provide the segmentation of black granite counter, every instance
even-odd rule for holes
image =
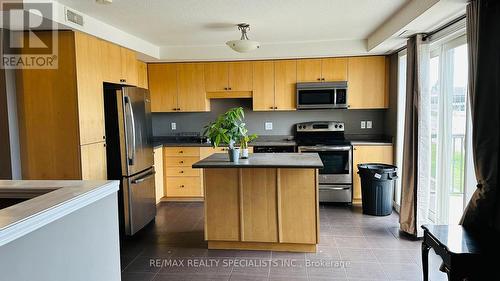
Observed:
[[[212,146],[200,137],[193,137],[171,136],[154,136],[153,139],[153,147],[164,146],[174,146],[201,147],[208,147]],[[259,136],[257,139],[249,143],[249,146],[296,146],[296,142],[294,141],[292,136]]]
[[[350,141],[351,141],[352,145],[392,145],[393,142],[392,137],[385,135],[381,135],[359,134],[355,134],[347,135],[346,133],[345,138]]]
[[[237,162],[230,162],[227,153],[216,153],[193,164],[192,168],[323,168],[323,164],[318,154],[316,153],[262,153],[250,154],[248,159],[241,159]]]

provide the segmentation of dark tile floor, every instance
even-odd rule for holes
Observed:
[[[297,253],[262,251],[241,251],[207,250],[207,244],[203,239],[203,203],[161,203],[158,207],[158,213],[155,221],[133,237],[122,241],[121,253],[122,273],[122,281],[163,280],[283,280],[291,281],[308,280],[422,280],[421,267],[420,242],[408,240],[398,232],[398,217],[395,213],[386,217],[376,217],[363,215],[359,207],[353,207],[329,205],[320,205],[320,228],[321,237],[317,253]],[[431,280],[444,280],[443,275],[438,272],[431,274]],[[439,260],[431,257],[431,268],[439,266]]]

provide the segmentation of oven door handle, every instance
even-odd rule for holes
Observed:
[[[320,190],[348,190],[352,187],[348,186],[344,187],[336,186],[326,186],[322,187],[320,184],[319,189]]]
[[[350,151],[352,148],[352,146],[312,146],[310,147],[300,147],[298,148],[299,152],[313,152],[332,151]]]

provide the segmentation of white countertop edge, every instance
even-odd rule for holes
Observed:
[[[97,201],[118,191],[119,189],[119,181],[110,181],[97,188],[73,198],[60,204],[47,209],[15,223],[0,231],[0,247],[27,234],[32,232],[50,223],[71,213]]]

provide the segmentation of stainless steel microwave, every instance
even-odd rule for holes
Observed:
[[[302,83],[297,83],[296,88],[297,109],[337,109],[348,108],[347,101],[347,81],[341,81],[337,82],[324,82]]]

